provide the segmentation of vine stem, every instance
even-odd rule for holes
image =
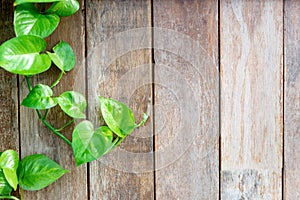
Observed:
[[[0,196],[0,199],[7,199],[20,200],[19,198],[12,196]]]
[[[51,84],[50,88],[53,88],[54,87],[58,84],[62,77],[64,73],[64,71],[61,71],[58,78]]]
[[[69,140],[63,135],[58,131],[47,121],[46,120],[42,115],[40,111],[41,110],[36,109],[36,111],[40,120],[41,120],[44,125],[48,128],[56,135],[66,142],[68,145],[72,146],[72,142]],[[25,77],[26,81],[29,91],[33,90],[32,89],[32,86],[30,81],[30,77],[26,76]],[[59,79],[56,80],[58,80],[57,84],[59,81]]]
[[[73,123],[74,121],[74,119],[71,120],[64,125],[60,128],[56,129],[56,131],[61,131],[62,130]]]

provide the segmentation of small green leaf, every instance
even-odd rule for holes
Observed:
[[[85,118],[85,116],[84,112],[86,108],[86,102],[85,97],[81,94],[77,92],[73,91],[68,91],[66,92],[65,92],[58,97],[56,98],[59,105],[64,112],[71,117],[76,118]]]
[[[112,140],[113,133],[111,131],[107,126],[103,126],[94,131],[94,128],[91,122],[90,122],[86,120],[78,124],[75,128],[72,135],[72,146],[76,163],[77,166],[95,160],[99,158],[108,152],[113,147]]]
[[[16,6],[20,4],[27,3],[48,3],[60,1],[61,0],[17,0],[14,2],[14,6]]]
[[[75,64],[75,55],[71,46],[67,43],[63,41],[62,41],[56,45],[53,49],[54,53],[47,52],[51,59],[58,68],[63,71],[69,71],[74,68]]]
[[[51,65],[51,60],[48,55],[44,54],[39,54],[44,50],[46,46],[45,42],[42,38],[34,36],[20,36],[11,39],[3,43],[0,47],[0,65],[6,70],[12,73],[23,75],[32,75],[36,74],[41,73],[49,69]]]
[[[58,179],[63,175],[69,171],[64,169],[59,165],[55,162],[46,156],[41,154],[34,154],[36,155],[32,155],[25,157],[22,161],[21,159],[20,166],[18,171],[19,183],[21,188],[25,190],[39,190],[46,187]]]
[[[59,16],[64,17],[72,15],[78,11],[80,6],[78,1],[76,0],[63,0],[65,1],[60,1],[53,3],[51,7],[46,11],[49,13],[54,13],[58,15]]]
[[[2,170],[0,168],[0,195],[8,195],[12,192],[12,188],[9,183],[8,183]]]
[[[15,11],[14,18],[14,26],[15,32],[17,36],[26,35],[33,35],[38,36],[44,38],[50,35],[57,27],[59,23],[60,19],[56,14],[42,13],[41,14],[38,10],[34,5],[35,4],[27,3],[17,6],[17,7]]]
[[[18,184],[17,171],[19,163],[19,158],[17,153],[13,150],[7,150],[3,152],[0,157],[0,169],[2,169],[5,177],[7,181],[14,190],[16,190]]]
[[[53,94],[52,90],[49,86],[41,84],[38,84],[32,89],[25,99],[24,98],[21,104],[22,105],[30,108],[42,110],[44,109],[48,109],[55,106],[57,103],[56,99],[51,97]]]
[[[124,137],[132,132],[136,126],[134,119],[134,116],[132,112],[126,105],[122,103],[112,99],[108,99],[100,97],[99,96],[101,104],[100,106],[103,118],[106,123],[110,129],[120,137]]]

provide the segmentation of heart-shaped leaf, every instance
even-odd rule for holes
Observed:
[[[25,190],[39,190],[46,187],[58,179],[63,175],[69,171],[64,169],[59,165],[55,162],[46,156],[41,154],[34,154],[36,155],[32,155],[25,157],[22,161],[21,159],[20,166],[18,171],[19,183],[21,188]]]
[[[57,100],[56,99],[51,97],[53,94],[52,90],[49,86],[41,84],[38,84],[30,91],[26,98],[22,101],[21,105],[31,108],[36,109],[42,110],[44,109],[48,109],[55,106],[57,104]]]
[[[81,94],[77,92],[73,91],[68,91],[66,92],[65,92],[58,97],[56,99],[59,105],[64,112],[71,117],[76,118],[85,118],[85,116],[84,112],[86,108],[86,102],[85,97]]]
[[[17,153],[13,150],[7,150],[3,152],[0,157],[0,169],[2,169],[5,177],[7,181],[14,190],[16,190],[18,184],[17,171],[19,163],[19,158]]]
[[[45,71],[49,69],[51,65],[51,60],[48,55],[39,53],[44,50],[46,46],[45,42],[42,38],[34,36],[18,36],[20,37],[13,38],[3,43],[0,47],[0,65],[6,70],[12,73],[23,75],[32,75],[40,73]]]
[[[34,5],[34,4],[33,4],[28,3],[17,6],[17,7],[15,11],[14,18],[14,26],[15,32],[17,36],[26,35],[33,35],[38,36],[44,38],[48,36],[55,30],[59,23],[60,19],[56,14],[45,13],[40,13]]]
[[[59,16],[64,17],[72,15],[77,12],[80,6],[78,1],[76,0],[63,0],[65,1],[60,1],[53,3],[51,7],[46,11],[49,13],[54,13],[58,15]]]
[[[71,46],[67,43],[63,41],[62,41],[56,45],[53,49],[54,53],[47,52],[51,59],[58,68],[63,71],[69,71],[74,68],[75,64],[75,55]]]
[[[2,170],[0,168],[0,196],[3,195],[8,195],[12,192],[12,188],[9,183],[8,183]]]
[[[99,97],[101,105],[100,106],[103,118],[106,123],[111,130],[120,137],[124,137],[132,132],[136,126],[134,119],[134,116],[132,112],[126,105],[122,103],[112,99]]]
[[[113,147],[112,140],[113,133],[111,131],[107,126],[103,126],[99,128],[95,131],[92,123],[86,120],[78,124],[75,128],[72,135],[72,146],[76,163],[77,166],[97,159],[104,155],[106,153]]]
[[[14,2],[14,6],[16,6],[20,4],[27,3],[48,3],[60,1],[61,0],[17,0]]]

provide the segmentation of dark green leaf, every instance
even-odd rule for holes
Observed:
[[[56,2],[60,0],[17,0],[14,2],[14,6],[25,3],[47,3]]]
[[[0,169],[2,169],[6,179],[10,185],[15,191],[16,189],[18,184],[17,171],[19,163],[19,158],[17,153],[13,150],[7,150],[3,152],[0,157]]]
[[[53,94],[52,90],[49,86],[41,84],[38,84],[32,89],[25,99],[24,98],[21,104],[22,105],[30,108],[42,110],[43,109],[48,109],[55,106],[57,104],[57,100],[55,98],[51,98],[51,97]]]
[[[110,129],[120,137],[124,137],[132,132],[136,126],[134,119],[134,116],[132,112],[126,105],[122,103],[112,99],[108,99],[100,97],[99,96],[101,104],[102,105],[100,105],[103,118]]]
[[[75,128],[72,135],[72,147],[74,152],[74,156],[76,161],[76,165],[78,166],[85,163],[95,160],[99,158],[110,150],[113,146],[112,141],[112,137],[113,133],[111,131],[107,126],[103,126],[99,128],[95,131],[94,130],[92,123],[88,121],[84,121],[80,123],[75,127]]]
[[[67,43],[63,41],[60,42],[60,43],[56,45],[53,49],[54,53],[47,52],[51,59],[58,68],[63,71],[69,71],[74,68],[75,64],[75,55],[71,46]]]
[[[45,49],[46,45],[45,41],[41,38],[34,36],[18,36],[20,37],[13,38],[3,43],[0,47],[0,65],[6,70],[12,73],[24,75],[32,75],[40,73],[45,71],[49,69],[51,65],[51,60],[48,55],[39,53]]]
[[[4,174],[2,170],[0,168],[0,195],[8,195],[12,192],[12,188],[7,181]]]
[[[52,13],[54,13],[62,17],[68,16],[72,15],[77,12],[80,6],[77,0],[63,0],[65,1],[61,1],[53,3],[51,7],[47,10],[47,12]]]
[[[63,175],[69,171],[64,169],[59,165],[55,162],[47,157],[47,156],[40,154],[34,154],[36,155],[31,155],[26,157],[20,162],[20,166],[18,171],[19,183],[21,188],[25,190],[39,190],[46,187],[58,179]]]
[[[84,112],[86,108],[86,102],[85,97],[81,94],[77,92],[73,91],[68,91],[66,92],[65,92],[58,97],[56,98],[59,105],[64,112],[71,117],[76,118],[85,118],[85,116]]]
[[[44,38],[48,36],[55,30],[59,23],[60,19],[56,14],[52,14],[46,13],[44,14],[39,12],[36,7],[32,4],[26,3],[28,4],[24,4],[17,6],[14,16],[14,26],[15,32],[17,36],[26,35],[33,35],[38,36]]]

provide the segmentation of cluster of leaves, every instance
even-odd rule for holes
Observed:
[[[18,185],[25,190],[39,190],[49,185],[66,173],[70,172],[64,169],[59,165],[55,162],[46,156],[41,154],[36,154],[28,156],[24,158],[20,161],[17,153],[13,150],[7,150],[0,153],[0,198],[11,198],[10,194],[13,189],[16,190]]]
[[[46,47],[46,43],[44,39],[54,32],[58,25],[61,17],[69,16],[75,13],[79,8],[79,3],[75,0],[16,0],[14,4],[16,7],[14,15],[14,28],[16,36],[3,43],[0,47],[0,66],[6,70],[12,73],[25,76],[29,92],[27,96],[22,101],[22,105],[29,108],[35,109],[42,123],[63,140],[72,147],[77,166],[97,159],[109,152],[117,146],[136,128],[144,124],[147,119],[147,114],[140,124],[136,124],[134,118],[132,111],[124,104],[115,100],[107,98],[99,97],[100,107],[105,124],[95,130],[91,121],[85,120],[86,99],[83,95],[74,91],[67,91],[57,96],[53,96],[53,89],[59,82],[63,75],[74,68],[75,64],[75,55],[71,46],[63,40],[53,47],[52,52],[45,51]],[[8,195],[19,183],[20,188],[31,190],[37,190],[45,187],[67,172],[53,161],[43,155],[32,155],[25,158],[20,162],[16,153],[12,150],[7,150],[1,154],[0,161],[0,195]],[[60,70],[60,74],[57,79],[50,85],[41,84],[31,85],[31,79],[33,76],[47,71],[53,64]],[[63,112],[72,119],[60,128],[55,128],[46,120],[50,109],[58,105]],[[75,119],[85,119],[74,128],[72,135],[72,141],[69,140],[60,132],[65,128],[73,123]]]

